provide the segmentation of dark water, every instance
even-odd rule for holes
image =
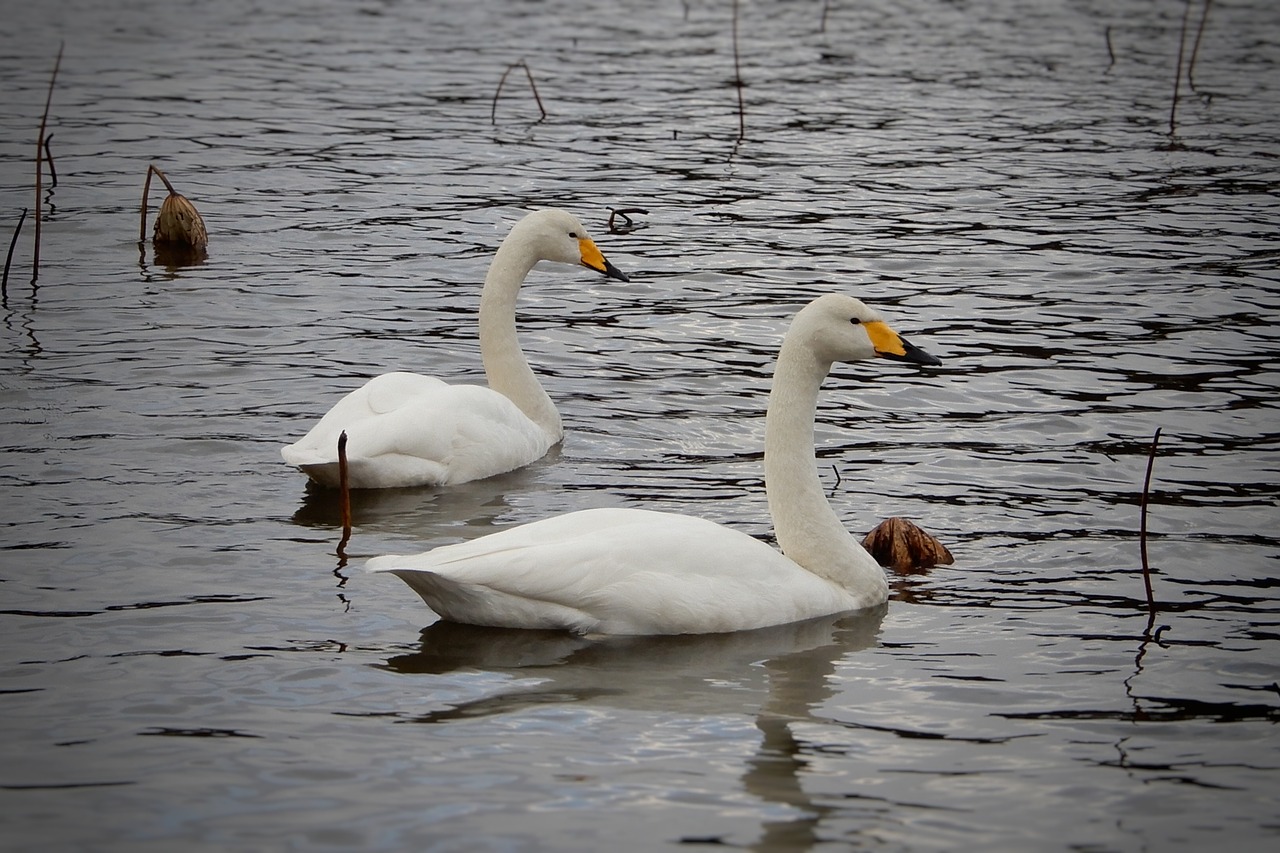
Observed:
[[[1265,0],[1214,5],[1170,136],[1169,109],[1182,3],[832,2],[823,33],[820,2],[744,2],[739,26],[747,137],[739,143],[728,3],[88,3],[4,4],[0,182],[5,237],[33,198],[30,161],[57,44],[67,44],[48,120],[59,184],[48,189],[39,280],[32,284],[28,218],[0,313],[0,836],[6,849],[647,850],[665,848],[995,850],[1271,849],[1276,844],[1280,647],[1277,387],[1280,200],[1280,8]],[[945,365],[928,373],[880,364],[838,368],[820,407],[819,454],[836,508],[859,533],[891,514],[915,518],[951,546],[956,565],[898,579],[883,611],[734,636],[605,642],[445,626],[394,578],[361,574],[363,558],[454,541],[559,511],[607,504],[697,513],[764,537],[771,533],[759,477],[764,395],[779,334],[798,305],[832,288],[862,296]],[[570,270],[537,271],[521,296],[522,342],[563,414],[569,435],[561,451],[525,471],[447,492],[397,491],[360,497],[349,564],[336,557],[338,510],[280,462],[277,452],[363,376],[408,368],[464,380],[479,375],[473,317],[488,256],[521,210],[550,203],[579,212],[629,285]],[[175,266],[136,246],[142,179],[153,161],[201,208],[212,238],[203,264]],[[1150,641],[1139,551],[1139,503],[1151,437],[1161,428],[1147,520],[1160,641]],[[511,74],[490,123],[497,78],[519,58],[530,66],[549,116],[541,121],[521,71]],[[609,207],[644,207],[629,233],[607,234]]]

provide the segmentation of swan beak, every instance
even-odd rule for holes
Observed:
[[[629,281],[628,277],[614,266],[606,259],[593,241],[587,238],[579,239],[581,261],[584,266],[603,273],[608,277],[622,281]]]
[[[941,365],[941,360],[904,339],[882,321],[863,323],[878,356],[898,361],[903,361],[921,365]]]

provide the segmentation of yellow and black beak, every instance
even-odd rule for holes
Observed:
[[[596,244],[590,238],[581,238],[579,241],[581,258],[581,262],[584,266],[605,274],[607,277],[623,281],[629,281],[628,277],[606,260]]]
[[[870,338],[877,355],[893,360],[902,361],[923,365],[941,365],[941,360],[904,339],[885,323],[881,321],[862,323]]]

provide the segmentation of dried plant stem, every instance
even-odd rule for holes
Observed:
[[[1194,71],[1202,38],[1207,22],[1212,0],[1205,0],[1205,4],[1203,8],[1188,65],[1187,76],[1188,84],[1192,91],[1196,91],[1194,80]]]
[[[745,115],[743,91],[743,83],[740,70],[740,62],[738,40],[739,5],[738,0],[734,0],[733,4],[732,29],[732,35],[735,78],[735,87],[737,92],[739,127],[738,142],[742,141],[745,137]]]
[[[1182,19],[1172,100],[1169,119],[1169,135],[1174,135],[1176,131],[1176,113],[1179,100],[1187,29],[1191,6],[1193,0],[1186,0]]]
[[[53,91],[65,45],[61,42],[59,48],[50,80],[45,105],[40,124],[37,143],[35,187],[35,225],[32,270],[32,283],[38,279],[40,255],[42,210],[43,210],[42,161],[46,148],[45,135]]]
[[[165,174],[153,164],[149,164],[144,183],[144,187],[141,204],[140,241],[145,242],[150,182],[153,174],[159,177],[170,195],[179,195]]]
[[[10,242],[3,271],[3,277],[0,281],[0,296],[7,300],[7,284],[13,255],[20,232],[28,212],[28,208],[24,208],[13,233]]]
[[[346,453],[347,435],[343,430],[339,436],[337,444],[341,517],[343,533],[336,552],[341,559],[346,560],[345,547],[350,538],[352,526],[347,457]]]
[[[1116,59],[1112,42],[1111,34],[1112,30],[1112,26],[1106,26],[1104,33],[1106,46],[1109,59],[1109,64],[1103,73],[1109,73],[1115,65]]]
[[[491,124],[496,124],[496,107],[503,86],[510,72],[518,67],[523,68],[525,72],[541,115],[540,120],[546,119],[547,113],[539,95],[534,79],[529,68],[523,59],[508,66],[500,79],[493,98],[491,108]]]
[[[53,136],[50,132],[44,139],[43,148],[46,162],[48,166],[51,181],[50,184],[50,189],[56,188],[58,183],[58,177],[54,161],[51,152],[49,143]]]
[[[1150,482],[1157,449],[1162,429],[1157,428],[1153,437],[1148,456],[1147,465],[1140,505],[1140,551],[1143,576],[1148,606],[1152,622],[1154,622],[1156,609],[1147,550],[1147,512]]]
[[[829,7],[829,0],[824,0],[821,13],[819,33],[825,33]]]
[[[609,233],[624,233],[629,230],[634,223],[629,214],[635,213],[642,215],[646,215],[649,213],[648,209],[638,208],[610,208],[610,214],[607,225]],[[619,217],[625,222],[620,226],[615,225],[615,220]]]

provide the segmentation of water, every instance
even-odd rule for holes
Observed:
[[[4,555],[0,576],[0,836],[8,849],[642,850],[723,846],[762,850],[1270,849],[1275,844],[1280,601],[1277,595],[1277,265],[1280,12],[1264,0],[1214,5],[1172,139],[1168,113],[1181,3],[833,3],[820,33],[820,3],[744,2],[740,22],[747,137],[739,143],[727,3],[321,3],[7,4],[0,54],[5,90],[0,178],[6,236],[32,198],[30,158],[58,42],[67,43],[49,117],[59,185],[48,191],[40,276],[30,283],[30,218],[17,247],[0,323],[0,500]],[[620,504],[695,513],[768,538],[759,464],[770,363],[790,314],[830,288],[859,294],[945,365],[928,371],[883,364],[839,367],[825,387],[817,439],[833,504],[859,534],[890,514],[914,517],[953,549],[956,565],[896,579],[887,609],[737,636],[603,642],[433,624],[433,615],[397,579],[360,573],[366,556],[417,550],[565,510]],[[349,563],[336,557],[338,508],[279,461],[278,451],[364,376],[400,368],[466,380],[479,375],[473,316],[488,255],[523,209],[551,203],[575,210],[631,284],[570,270],[537,270],[521,296],[522,340],[567,422],[565,446],[528,470],[446,492],[416,490],[359,496]],[[142,178],[153,161],[201,208],[212,240],[203,264],[173,265],[136,246]],[[1159,641],[1149,639],[1137,531],[1146,454],[1159,427],[1148,522]],[[549,113],[543,122],[518,69],[493,107],[497,78],[525,58]],[[607,234],[608,208],[642,207],[633,231]]]

